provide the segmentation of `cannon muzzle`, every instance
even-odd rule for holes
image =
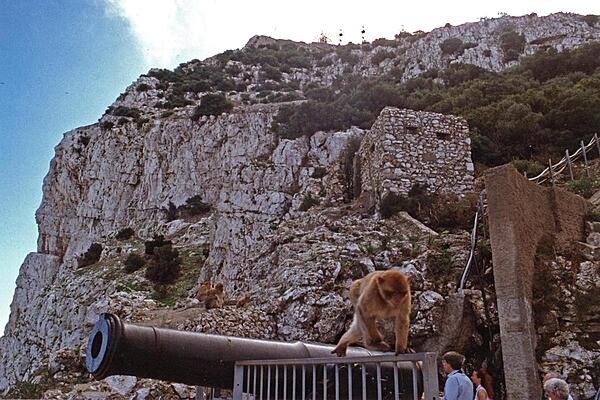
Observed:
[[[297,342],[291,343],[268,340],[260,340],[181,331],[129,324],[124,323],[115,315],[106,313],[101,315],[89,336],[86,354],[86,365],[89,372],[98,380],[111,375],[130,375],[181,383],[229,389],[233,388],[235,362],[245,360],[268,360],[337,357],[330,352],[335,346]],[[384,354],[357,347],[349,347],[347,357],[356,357]],[[412,373],[412,365],[407,363],[406,369]]]

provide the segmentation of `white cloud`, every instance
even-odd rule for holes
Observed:
[[[501,11],[513,15],[521,15],[535,12],[541,15],[559,11],[568,11],[586,14],[598,14],[600,6],[588,0],[571,0],[567,5],[561,0],[508,0],[499,5],[493,2],[473,2],[468,0],[410,3],[398,1],[374,0],[359,2],[336,0],[305,0],[301,2],[288,2],[280,0],[103,0],[109,12],[126,20],[135,36],[148,63],[154,66],[171,68],[182,62],[196,58],[203,59],[228,49],[241,48],[251,36],[257,34],[308,42],[316,40],[322,31],[336,44],[339,38],[338,34],[342,29],[344,42],[351,41],[358,43],[361,39],[360,28],[365,27],[367,41],[382,37],[391,38],[400,31],[430,30],[448,22],[455,25],[476,20],[482,17],[495,17]]]

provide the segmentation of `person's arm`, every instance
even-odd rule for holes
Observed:
[[[449,376],[446,383],[444,393],[444,400],[458,400],[458,389],[459,387],[457,379],[455,376]]]
[[[487,400],[488,397],[487,392],[485,389],[480,389],[482,390],[477,391],[476,396],[477,399],[480,400]]]

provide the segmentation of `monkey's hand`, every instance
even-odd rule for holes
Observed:
[[[331,351],[331,354],[335,354],[339,357],[343,357],[346,356],[346,350],[347,350],[346,346],[341,346],[339,345]]]

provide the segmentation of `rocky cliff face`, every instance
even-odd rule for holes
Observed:
[[[4,367],[3,388],[19,380],[32,380],[48,361],[47,357],[64,348],[78,349],[100,312],[114,311],[133,321],[155,321],[161,324],[174,318],[180,328],[286,340],[300,339],[333,342],[344,328],[350,309],[344,291],[349,281],[377,268],[392,266],[407,268],[420,278],[422,290],[415,290],[415,298],[423,303],[424,315],[416,318],[414,337],[431,335],[431,309],[445,304],[426,278],[427,260],[425,241],[433,241],[438,234],[406,216],[390,222],[375,216],[360,216],[345,196],[354,177],[354,151],[366,159],[390,158],[395,149],[356,148],[351,153],[349,144],[369,136],[369,142],[385,140],[386,132],[355,129],[283,141],[268,129],[278,106],[258,105],[237,108],[231,113],[193,123],[185,109],[140,127],[131,122],[107,129],[98,124],[68,132],[58,147],[44,184],[44,199],[36,215],[40,228],[40,253],[31,254],[22,267],[6,337],[2,339]],[[196,281],[224,282],[230,299],[249,294],[252,300],[245,309],[215,310],[208,316],[200,310],[177,317],[163,317],[168,309],[154,299],[157,290],[141,275],[123,273],[123,264],[128,253],[142,253],[143,243],[159,233],[174,243],[183,259],[188,282],[181,301],[188,302]],[[212,207],[206,216],[168,221],[169,206],[180,206],[197,196]],[[440,160],[440,173],[444,173],[445,162],[462,167],[462,174],[471,178],[469,151]],[[81,269],[81,258],[94,242],[103,246],[100,262]],[[134,229],[135,237],[123,243],[114,237],[125,228]],[[375,176],[378,165],[366,165],[360,171]],[[381,118],[389,124],[387,115],[401,111],[387,108]],[[224,324],[228,321],[255,321],[250,325]],[[455,249],[463,260],[466,246]],[[421,114],[403,110],[404,114],[419,118]],[[463,245],[467,237],[459,235],[457,239]],[[410,234],[413,248],[405,244]]]
[[[351,310],[346,291],[350,281],[376,269],[396,267],[412,275],[414,303],[410,336],[414,348],[442,351],[451,343],[473,353],[489,343],[498,344],[497,328],[493,294],[488,285],[454,296],[455,283],[468,255],[469,233],[460,231],[439,234],[402,212],[385,220],[378,211],[382,193],[405,195],[413,184],[412,175],[435,188],[445,186],[463,197],[475,185],[465,122],[460,118],[386,108],[370,130],[355,128],[284,139],[270,127],[285,98],[274,96],[293,93],[300,98],[311,84],[328,86],[340,75],[374,76],[398,67],[404,80],[425,69],[466,61],[498,71],[515,61],[501,62],[499,30],[521,32],[527,40],[522,55],[544,44],[566,49],[600,37],[600,28],[575,15],[558,14],[544,18],[526,17],[500,19],[438,29],[426,35],[399,36],[396,40],[351,48],[343,58],[334,46],[294,44],[308,53],[311,64],[294,66],[278,74],[247,58],[195,60],[179,68],[188,75],[219,65],[227,73],[191,83],[202,86],[189,90],[171,75],[155,71],[134,82],[95,124],[67,132],[56,150],[43,186],[43,201],[35,216],[39,227],[38,252],[28,255],[21,268],[7,329],[0,341],[0,392],[28,381],[41,389],[54,388],[46,397],[110,391],[145,399],[157,390],[156,383],[108,381],[90,385],[78,359],[90,328],[100,312],[114,312],[128,320],[197,331],[263,338],[335,342],[349,322]],[[161,234],[179,251],[182,269],[178,282],[165,288],[152,285],[140,270],[129,274],[123,269],[129,254],[144,254],[144,243]],[[246,298],[246,302],[205,311],[194,298],[195,288],[204,280],[224,283],[228,300]],[[232,111],[210,115],[196,115],[204,94],[217,91],[236,104]],[[460,54],[443,53],[440,46],[448,38],[457,36],[479,43]],[[93,243],[102,246],[100,258],[89,266],[80,262]],[[183,212],[195,200],[208,207],[194,214]],[[255,37],[246,47],[277,43],[274,39]],[[193,396],[186,388],[171,386],[180,397]],[[265,97],[273,96],[268,104],[254,104]],[[134,232],[130,238],[119,235],[128,228]],[[382,50],[390,56],[374,63]],[[450,318],[449,310],[457,310],[461,318]],[[266,96],[264,87],[278,87]],[[446,145],[431,147],[434,139]],[[281,87],[293,83],[292,91]]]

